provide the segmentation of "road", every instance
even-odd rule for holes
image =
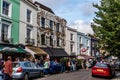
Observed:
[[[109,79],[101,77],[92,77],[91,74],[91,70],[89,69],[90,70],[81,69],[81,70],[73,72],[65,73],[63,73],[51,75],[46,76],[46,77],[34,79],[32,80],[120,80],[120,73],[118,74],[117,72],[117,77],[113,78],[114,79]]]

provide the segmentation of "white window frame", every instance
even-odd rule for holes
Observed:
[[[10,0],[1,0],[1,14],[4,16],[11,18],[12,16],[12,4],[8,1]],[[4,1],[10,4],[9,9],[8,15],[3,14],[3,1]]]
[[[25,35],[27,39],[27,28],[30,29],[31,29],[30,39],[33,39],[33,28],[28,25],[26,25],[26,35]]]
[[[80,44],[82,44],[82,37],[79,37]]]
[[[32,24],[32,10],[27,8],[26,11],[26,22]],[[27,21],[27,12],[28,10],[31,11],[30,20],[30,22]]]
[[[87,40],[87,46],[89,46],[89,40]]]
[[[11,28],[12,24],[5,22],[1,22],[0,33],[0,37],[3,37],[1,36],[2,32],[1,34],[2,26],[3,23],[9,25],[8,28],[8,34],[7,38],[11,38]]]

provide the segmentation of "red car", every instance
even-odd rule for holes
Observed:
[[[115,76],[115,69],[113,68],[111,68],[113,67],[108,64],[104,63],[99,63],[99,62],[95,64],[92,68],[92,76],[101,76],[111,78]]]

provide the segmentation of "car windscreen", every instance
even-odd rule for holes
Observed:
[[[108,65],[103,63],[96,63],[95,66],[98,67],[108,67]]]
[[[20,63],[12,63],[13,68],[15,68],[20,67]]]

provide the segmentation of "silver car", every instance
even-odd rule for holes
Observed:
[[[14,62],[13,65],[13,71],[12,75],[13,79],[20,79],[25,80],[29,80],[29,78],[34,77],[40,77],[44,75],[43,70],[43,68],[42,67],[38,67],[36,64],[29,61],[24,61],[22,62]]]

